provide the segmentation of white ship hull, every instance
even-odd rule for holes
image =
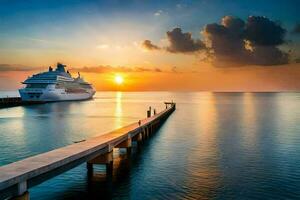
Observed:
[[[93,90],[87,90],[86,92],[82,93],[68,93],[64,91],[66,90],[60,89],[51,90],[35,89],[28,89],[24,88],[19,90],[20,95],[22,99],[22,101],[33,102],[45,102],[64,101],[69,101],[82,100],[91,99],[95,93],[95,91]]]

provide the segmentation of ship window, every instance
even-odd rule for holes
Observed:
[[[27,84],[27,87],[25,88],[46,88],[48,84]]]
[[[64,87],[65,86],[61,83],[57,84],[55,86],[56,89],[63,89]]]
[[[80,85],[84,88],[91,89],[91,86],[87,84],[82,84]]]

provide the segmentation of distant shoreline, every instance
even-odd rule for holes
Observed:
[[[111,92],[115,92],[134,93],[141,93],[154,92],[161,93],[165,92],[178,93],[225,93],[223,94],[228,93],[300,93],[300,89],[299,91],[292,91],[286,90],[288,91],[96,91],[99,92],[104,92],[102,93]],[[17,90],[1,90],[0,93],[0,98],[11,97],[20,97],[20,96]]]

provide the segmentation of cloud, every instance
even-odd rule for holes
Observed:
[[[257,16],[251,16],[249,17],[248,17],[245,29],[245,39],[251,41],[252,43],[256,45],[271,46],[280,45],[284,43],[284,38],[286,31],[285,29],[281,27],[281,25],[273,21],[272,21],[265,17]]]
[[[155,72],[162,72],[162,70],[158,68],[155,68]]]
[[[285,38],[286,30],[279,23],[262,16],[249,16],[246,21],[243,20],[237,17],[230,16],[226,16],[221,19],[221,23],[213,23],[205,25],[201,32],[204,38],[203,41],[192,38],[192,34],[188,32],[184,33],[180,28],[174,28],[173,30],[166,33],[169,42],[169,46],[162,48],[160,48],[152,44],[150,40],[146,40],[150,50],[163,49],[171,53],[188,53],[193,54],[202,51],[205,53],[203,60],[212,62],[215,66],[231,66],[229,67],[248,65],[277,65],[289,63],[289,54],[278,47],[285,43]]]
[[[154,13],[154,16],[158,17],[159,16],[163,14],[163,11],[162,10],[158,10],[158,11]]]
[[[167,38],[170,44],[166,49],[168,52],[175,53],[190,53],[198,51],[204,49],[205,47],[204,43],[200,40],[195,40],[192,38],[192,34],[188,32],[187,33],[183,33],[181,29],[182,28],[175,28],[171,31],[169,31],[165,34],[167,34]]]
[[[149,40],[145,40],[142,45],[145,49],[150,50],[164,50],[171,53],[193,53],[206,49],[205,44],[200,40],[196,40],[192,38],[192,34],[188,32],[184,33],[182,32],[181,28],[175,28],[171,31],[168,31],[166,34],[169,45],[164,47],[160,47],[156,45],[155,45]]]
[[[69,68],[70,73],[71,72],[75,72],[80,71],[78,72],[95,73],[118,73],[125,72],[123,73],[134,72],[168,72],[170,71],[165,71],[161,69],[156,67],[152,68],[138,67],[127,67],[123,66],[115,67],[107,65],[108,66],[98,65],[100,66],[84,67],[75,67]],[[3,72],[20,71],[27,72],[40,70],[38,71],[47,71],[48,67],[33,67],[21,65],[13,64],[14,65],[8,64],[0,64],[0,73]]]
[[[177,68],[178,67],[175,66],[171,67],[171,72],[175,73],[179,72],[177,70]]]
[[[13,71],[32,71],[39,70],[43,69],[41,67],[37,67],[27,66],[15,64],[0,64],[0,72]]]
[[[144,40],[142,44],[143,47],[148,50],[158,50],[161,48],[159,47],[158,46],[153,44],[150,40]]]
[[[101,45],[97,45],[96,48],[99,49],[105,49],[109,48],[109,45],[107,44],[99,44]]]
[[[165,72],[158,68],[153,68],[135,67],[126,67],[124,66],[114,67],[107,65],[108,66],[103,66],[99,65],[101,66],[89,67],[81,67],[71,68],[70,70],[71,72],[75,72],[80,71],[78,72],[95,73],[120,73],[141,72]]]
[[[300,58],[297,58],[293,61],[296,63],[300,63]]]
[[[265,65],[265,66],[272,65],[276,65],[287,64],[289,61],[289,55],[290,54],[286,53],[275,46],[256,46],[255,45],[254,50],[250,55],[250,59],[248,64]]]
[[[184,6],[182,4],[176,4],[176,8],[180,9]]]
[[[253,65],[276,65],[288,63],[289,55],[278,48],[278,45],[284,44],[284,38],[286,31],[281,25],[265,17],[255,16],[249,16],[245,23],[241,18],[230,16],[224,16],[220,24],[215,23],[206,25],[203,32],[205,38],[210,49],[210,53],[213,58],[214,65],[219,66],[230,66]]]
[[[300,34],[300,23],[299,23],[297,24],[296,24],[292,31],[292,33],[296,34]]]
[[[232,65],[246,63],[248,59],[248,50],[245,48],[243,35],[245,23],[241,19],[229,16],[227,16],[222,19],[222,24],[212,23],[214,24],[208,24],[204,27],[203,34],[206,40],[206,45],[208,49],[210,49],[208,56],[212,58],[213,64],[219,66],[223,65],[225,66],[229,64]]]

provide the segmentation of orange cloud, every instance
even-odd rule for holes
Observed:
[[[255,66],[247,66],[240,68],[225,68],[199,67],[195,70],[191,71],[182,71],[174,67],[166,71],[156,72],[155,68],[150,69],[138,68],[133,69],[128,67],[112,67],[108,66],[104,67],[88,68],[78,69],[87,81],[91,82],[98,91],[115,91],[119,90],[124,91],[293,91],[300,90],[300,63],[269,67]],[[21,88],[20,82],[24,80],[28,76],[32,75],[33,71],[2,71],[0,79],[0,90],[11,90]],[[116,73],[121,74],[125,82],[121,85],[117,85],[114,80]]]
[[[114,74],[106,73],[84,73],[85,78],[93,83],[97,90],[112,91],[118,90],[127,91],[293,91],[300,90],[300,64],[290,64],[273,67],[250,66],[241,68],[212,68],[200,69],[196,72],[166,73],[145,72],[142,75],[138,72],[125,72],[121,74],[124,76],[124,83],[121,87],[116,85],[113,80]]]
[[[164,71],[159,68],[154,68],[136,67],[124,67],[126,66],[113,67],[108,65],[104,66],[99,65],[101,66],[91,67],[85,67],[79,68],[81,67],[75,68],[71,68],[70,71],[72,72],[81,71],[79,72],[94,73],[115,73],[126,72],[124,73],[133,72],[162,72]]]

